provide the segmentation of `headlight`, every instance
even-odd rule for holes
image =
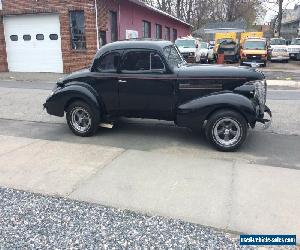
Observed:
[[[267,85],[266,80],[257,80],[259,81],[254,81],[255,89],[254,97],[258,100],[260,108],[260,110],[263,114],[264,110],[266,101],[267,89]]]
[[[190,56],[194,56],[194,52],[190,52],[189,54]]]

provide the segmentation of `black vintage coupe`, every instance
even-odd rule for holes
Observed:
[[[269,123],[268,119],[264,118],[265,111],[272,114],[265,104],[266,100],[266,82],[263,74],[255,69],[243,67],[201,65],[191,65],[186,63],[180,54],[178,48],[168,41],[139,40],[141,41],[121,41],[112,43],[102,47],[96,54],[91,68],[74,73],[59,81],[44,105],[49,114],[62,117],[66,114],[67,123],[74,134],[81,136],[90,136],[95,133],[100,124],[111,124],[118,117],[148,118],[174,121],[176,125],[204,131],[209,141],[218,149],[224,151],[234,151],[245,141],[249,127],[254,128],[256,122]]]

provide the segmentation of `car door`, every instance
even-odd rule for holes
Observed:
[[[119,50],[117,51],[113,51],[106,53],[96,60],[92,68],[93,76],[93,81],[92,85],[97,91],[101,97],[102,100],[105,105],[106,111],[111,115],[117,115],[119,111],[118,83],[119,75],[119,66],[121,59],[122,53],[123,51]]]
[[[173,115],[175,103],[175,88],[176,78],[167,68],[162,56],[157,52],[145,49],[137,50],[127,50],[123,55],[119,80],[119,94],[120,110],[123,115],[130,117],[152,118],[170,120],[174,119]]]

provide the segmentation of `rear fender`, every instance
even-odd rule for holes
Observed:
[[[46,107],[48,113],[54,115],[59,116],[63,116],[65,111],[69,104],[76,100],[81,100],[85,102],[90,105],[93,110],[100,113],[100,109],[104,110],[103,101],[102,103],[101,98],[93,88],[89,85],[85,83],[78,82],[72,82],[72,84],[68,84],[63,87],[56,90],[53,95],[48,98],[44,106]]]
[[[198,128],[203,126],[204,121],[208,119],[211,114],[218,110],[223,109],[229,109],[234,110],[238,112],[243,115],[247,122],[252,126],[256,121],[256,111],[255,106],[250,99],[240,94],[229,92],[224,92],[220,93],[216,93],[189,101],[179,106],[178,108],[176,121],[177,125],[192,128]]]

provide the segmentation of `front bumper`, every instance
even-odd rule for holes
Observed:
[[[244,64],[252,66],[254,64],[260,65],[264,65],[266,62],[266,60],[258,59],[258,60],[242,59],[241,58],[241,62]]]
[[[289,52],[289,57],[292,59],[300,59],[300,52]]]
[[[279,56],[273,57],[271,56],[270,60],[273,61],[279,61],[288,60],[291,58],[288,56]]]

